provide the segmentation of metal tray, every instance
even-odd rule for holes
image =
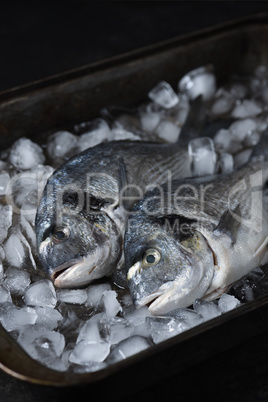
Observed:
[[[180,37],[94,64],[0,93],[0,146],[3,150],[21,136],[27,136],[36,141],[48,133],[56,130],[70,127],[81,122],[98,116],[101,108],[111,105],[124,106],[132,106],[146,99],[148,91],[158,82],[164,79],[175,85],[180,77],[190,70],[203,65],[213,63],[219,86],[225,82],[231,74],[250,74],[257,65],[264,64],[268,65],[268,15],[262,14],[232,22]],[[129,393],[135,374],[135,387],[140,389],[181,371],[268,330],[268,295],[267,295],[181,334],[134,356],[97,372],[81,374],[66,372],[62,373],[46,368],[30,358],[0,325],[0,368],[12,376],[25,381],[30,386],[36,384],[43,389],[60,388],[61,395],[69,396],[78,392],[97,392],[99,398],[109,396],[110,400],[116,399],[116,390],[120,387],[121,397]]]

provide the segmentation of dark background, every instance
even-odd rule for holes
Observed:
[[[2,91],[69,70],[163,40],[245,16],[249,16],[259,12],[268,12],[268,3],[264,1],[230,1],[146,2],[101,2],[64,1],[60,2],[6,2],[0,6],[0,91]],[[178,375],[165,380],[139,393],[135,393],[135,377],[132,388],[127,402],[160,400],[169,401],[192,401],[205,399],[211,401],[268,401],[268,336],[262,335],[241,344],[239,346],[195,366]],[[62,400],[60,390],[49,392],[14,379],[0,371],[0,402],[18,402],[55,401]],[[98,395],[85,394],[84,400],[97,399]],[[120,388],[117,395],[120,397]]]
[[[82,66],[86,64],[176,36],[241,17],[264,11],[268,12],[268,1],[175,1],[171,2],[139,1],[120,2],[114,1],[107,2],[73,1],[49,2],[11,2],[2,2],[0,8],[0,91]]]

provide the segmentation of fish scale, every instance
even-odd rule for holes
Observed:
[[[126,272],[129,287],[134,303],[139,307],[149,303],[149,310],[154,314],[164,314],[175,309],[189,306],[198,298],[206,298],[212,300],[222,294],[233,283],[259,265],[264,265],[268,260],[267,244],[268,240],[268,213],[263,196],[263,190],[268,180],[268,162],[252,160],[232,173],[211,176],[176,180],[165,184],[146,193],[143,199],[134,205],[124,240]]]
[[[142,196],[148,185],[155,185],[162,184],[167,178],[166,172],[169,171],[173,178],[182,178],[191,174],[190,162],[188,156],[187,148],[177,144],[160,144],[145,142],[116,141],[98,145],[85,151],[69,160],[61,167],[55,171],[48,181],[39,205],[36,218],[36,224],[37,244],[40,260],[46,273],[54,282],[55,286],[66,287],[73,287],[80,286],[112,273],[116,266],[123,264],[123,238],[128,211],[131,206],[131,202],[128,198],[128,210],[120,202],[120,190],[134,185],[138,187]],[[126,182],[122,182],[121,168],[122,162],[126,173]],[[77,206],[72,205],[72,199],[77,200]],[[77,197],[72,196],[72,192],[77,192]],[[94,196],[94,206],[90,202]],[[89,202],[89,206],[85,202],[85,197]],[[88,241],[91,235],[93,241]]]

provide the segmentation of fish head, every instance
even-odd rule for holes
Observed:
[[[77,211],[69,205],[63,205],[61,210],[57,217],[54,212],[50,214],[46,210],[42,212],[42,201],[38,211],[36,222],[37,247],[40,261],[47,276],[54,282],[55,286],[65,288],[70,288],[77,287],[88,284],[94,280],[110,274],[114,266],[120,257],[122,241],[120,232],[116,224],[105,211],[91,211],[87,213],[83,210]]]
[[[202,234],[195,230],[191,231],[185,236],[179,235],[175,233],[162,224],[156,226],[147,218],[147,226],[145,222],[139,227],[143,230],[137,235],[132,229],[128,230],[125,236],[125,257],[127,281],[132,298],[137,308],[148,304],[150,312],[155,315],[164,314],[178,308],[186,307],[192,304],[196,298],[202,298],[206,292],[211,282],[214,271],[214,261],[212,252]]]

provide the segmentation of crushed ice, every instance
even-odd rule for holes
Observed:
[[[257,268],[232,286],[227,294],[223,294],[217,301],[196,300],[190,308],[178,309],[164,316],[152,316],[146,305],[137,311],[128,292],[119,288],[109,280],[103,280],[84,289],[55,289],[52,283],[46,279],[38,268],[34,223],[36,208],[47,179],[59,165],[75,154],[105,141],[122,140],[147,140],[173,143],[177,141],[193,100],[201,95],[207,107],[208,122],[219,119],[223,122],[230,121],[230,125],[220,124],[211,133],[190,141],[188,145],[193,175],[200,175],[229,172],[246,162],[250,156],[253,147],[259,140],[263,131],[267,128],[268,90],[268,69],[260,65],[247,80],[243,78],[240,82],[237,78],[224,87],[217,88],[215,75],[212,66],[204,66],[189,72],[179,80],[178,90],[165,81],[156,84],[148,94],[148,101],[138,107],[135,113],[103,110],[101,118],[76,124],[71,131],[61,130],[49,136],[46,144],[39,145],[27,138],[22,138],[14,142],[11,148],[0,155],[0,323],[32,357],[47,366],[59,371],[90,372],[122,360],[229,311],[268,292],[268,281],[265,269]]]

